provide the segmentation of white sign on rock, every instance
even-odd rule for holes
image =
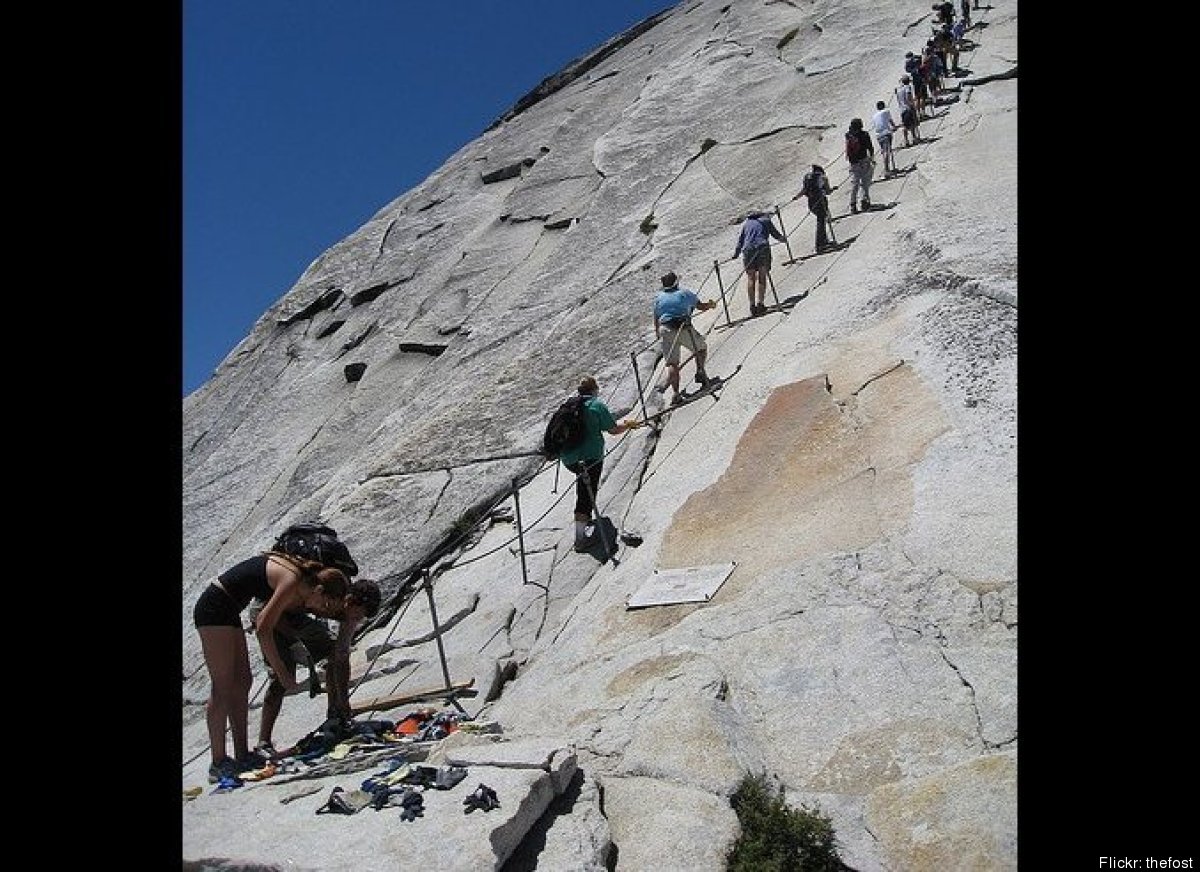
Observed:
[[[627,609],[693,602],[708,602],[733,571],[736,563],[725,563],[656,571],[627,601]]]

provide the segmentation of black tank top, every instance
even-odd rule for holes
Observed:
[[[217,577],[240,611],[247,607],[251,599],[256,598],[265,601],[269,600],[273,591],[267,580],[267,554],[262,554],[241,561]]]

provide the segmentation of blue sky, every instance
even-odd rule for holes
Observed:
[[[284,295],[319,254],[361,226],[381,207],[420,182],[546,77],[636,23],[675,4],[671,0],[455,0],[445,3],[417,3],[401,0],[184,0],[182,7],[183,394],[198,389],[268,307]]]

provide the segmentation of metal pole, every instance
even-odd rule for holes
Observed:
[[[719,261],[714,259],[713,267],[716,274],[726,319],[726,326],[729,326],[731,322],[728,306],[719,267]]]
[[[771,290],[777,307],[781,305],[774,286],[773,278],[769,269],[768,269],[766,273]]]
[[[521,566],[524,585],[529,583],[526,560],[526,553],[523,536],[521,513],[519,499],[519,482],[517,478],[513,478],[513,496],[520,554]]]
[[[794,261],[795,259],[790,247],[790,243],[787,232],[782,219],[780,208],[777,204],[775,207],[775,213],[779,223],[779,228],[784,237],[785,245],[787,248],[789,256],[789,261]]]
[[[431,617],[445,684],[447,690],[451,689],[452,684],[448,667],[434,600],[429,572],[428,568],[424,569],[425,577],[424,587],[428,598]]]
[[[633,370],[638,389],[638,395],[643,415],[644,423],[648,423],[648,415],[644,399],[644,392],[637,366],[637,359],[636,352],[630,352]]]

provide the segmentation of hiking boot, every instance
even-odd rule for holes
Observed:
[[[859,210],[857,206],[853,203],[851,203],[850,206],[850,210],[851,214],[857,214]]]
[[[866,211],[870,210],[871,204],[868,199],[863,199],[861,205],[861,210]]]
[[[255,746],[251,753],[258,756],[268,763],[279,756],[279,753],[271,741],[264,741]]]
[[[241,780],[237,778],[239,769],[235,761],[231,758],[225,756],[221,761],[211,764],[208,770],[208,779],[209,783],[216,784],[226,779]]]
[[[271,760],[263,753],[256,750],[249,752],[244,756],[234,761],[237,773],[260,769],[268,764]]]
[[[694,377],[695,382],[696,382],[703,386],[707,386],[710,380],[706,373],[702,371],[697,371]]]

